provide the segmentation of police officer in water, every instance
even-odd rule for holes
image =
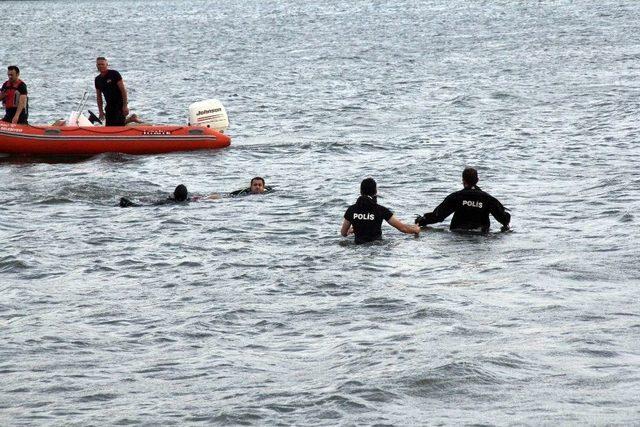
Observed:
[[[350,234],[355,234],[355,243],[359,244],[381,239],[382,235],[381,228],[382,221],[384,220],[397,229],[404,233],[418,235],[421,229],[417,226],[407,225],[398,220],[392,212],[387,208],[381,205],[377,204],[377,186],[376,181],[372,178],[366,178],[361,182],[360,191],[361,194],[354,205],[350,206],[346,211],[341,229],[341,235],[346,237]]]
[[[503,225],[502,231],[508,230],[511,216],[497,199],[477,187],[478,174],[476,169],[467,167],[462,174],[463,189],[449,195],[434,211],[417,217],[414,223],[424,226],[442,221],[452,213],[454,213],[449,229],[459,231],[473,231],[487,233],[490,228],[489,213]]]

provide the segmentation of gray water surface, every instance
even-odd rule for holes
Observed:
[[[640,3],[619,1],[462,2],[418,1],[207,2],[178,0],[117,2],[2,2],[15,13],[0,42],[2,63],[19,65],[30,92],[31,123],[48,123],[69,113],[85,90],[92,92],[96,56],[105,55],[126,80],[132,111],[153,123],[185,123],[190,102],[219,98],[229,111],[232,146],[222,150],[147,156],[111,154],[82,159],[4,158],[0,163],[0,424],[5,425],[548,425],[634,425],[640,423],[640,356],[638,187],[640,88]],[[513,232],[476,236],[450,234],[447,221],[413,238],[384,225],[382,243],[358,246],[338,235],[344,211],[356,199],[361,179],[372,175],[379,183],[380,201],[404,221],[434,208],[446,195],[461,188],[460,173],[466,165],[478,167],[481,186],[511,209]],[[119,197],[163,198],[182,182],[196,195],[244,188],[255,174],[277,189],[273,194],[169,206],[117,208]]]

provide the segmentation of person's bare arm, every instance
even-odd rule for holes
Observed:
[[[400,231],[407,234],[414,234],[418,235],[420,232],[420,227],[416,225],[411,225],[405,224],[393,215],[388,221],[388,223]]]
[[[343,219],[342,227],[340,232],[343,237],[346,237],[353,232],[350,221]]]
[[[98,109],[99,114],[99,118],[102,122],[105,118],[105,116],[103,106],[103,101],[102,92],[101,90],[96,88],[96,101]]]
[[[18,105],[16,111],[16,112],[12,120],[12,124],[17,124],[21,114],[24,110],[26,106],[27,100],[27,95],[23,94],[22,93],[19,97]]]
[[[124,82],[123,80],[119,80],[117,84],[122,96],[123,102],[122,112],[126,117],[129,113],[128,102],[128,98],[127,91],[125,87]]]

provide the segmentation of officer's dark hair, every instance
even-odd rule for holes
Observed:
[[[18,76],[20,74],[20,70],[19,70],[18,66],[12,65],[10,66],[8,66],[8,71],[14,70]]]
[[[263,187],[265,184],[265,180],[261,177],[257,176],[257,177],[252,178],[250,182],[250,185],[252,185],[255,180],[257,180],[262,181]]]
[[[174,193],[174,199],[179,202],[186,201],[188,196],[188,191],[186,186],[182,184],[180,184],[175,188]]]
[[[364,179],[361,183],[360,187],[360,191],[361,195],[366,196],[375,196],[377,193],[377,184],[375,180],[371,177]]]
[[[475,186],[477,184],[478,180],[478,174],[476,169],[470,167],[466,167],[468,168],[465,168],[462,174],[462,178],[465,183],[471,186]]]
[[[96,58],[96,61],[98,61],[102,60],[107,61],[107,60],[104,56],[100,56]]]

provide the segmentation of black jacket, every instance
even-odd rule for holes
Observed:
[[[483,232],[488,232],[490,228],[489,213],[505,227],[509,224],[511,216],[497,199],[475,186],[451,193],[433,212],[427,213],[415,221],[421,226],[441,222],[453,212],[454,214],[450,224],[450,230],[477,230]]]
[[[382,236],[381,225],[383,221],[388,221],[394,215],[388,208],[377,204],[377,199],[374,197],[360,195],[355,204],[350,206],[344,214],[344,218],[352,224],[355,237],[355,243],[358,244],[379,240]]]

